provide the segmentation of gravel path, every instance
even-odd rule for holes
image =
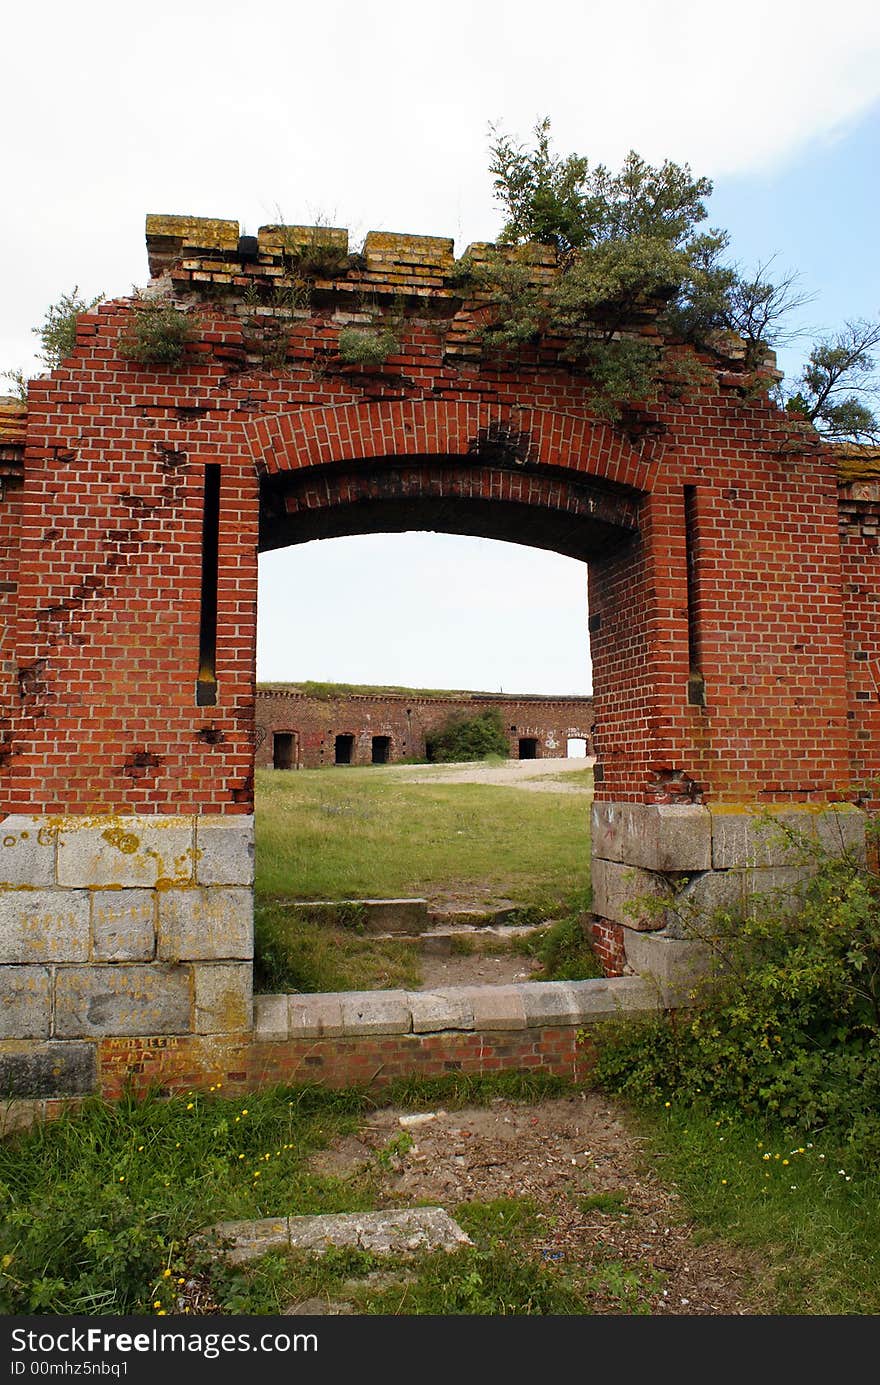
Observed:
[[[557,777],[589,768],[595,763],[595,757],[549,758],[533,760],[512,760],[505,763],[471,762],[441,765],[408,766],[399,776],[404,783],[472,783],[493,784],[544,792],[590,794],[592,790],[588,782],[582,780],[568,785]]]
[[[370,1164],[404,1129],[413,1135],[411,1146],[384,1155],[384,1199],[386,1206],[440,1205],[452,1212],[463,1202],[525,1196],[537,1206],[540,1219],[529,1250],[537,1261],[597,1276],[589,1311],[599,1314],[644,1313],[687,1316],[760,1314],[760,1258],[711,1239],[690,1224],[685,1203],[620,1106],[598,1093],[583,1091],[567,1097],[530,1103],[497,1100],[487,1107],[427,1112],[413,1120],[413,1114],[385,1108],[370,1117],[357,1136],[347,1136],[312,1157],[312,1168],[345,1179]],[[615,1263],[635,1276],[624,1302],[613,1291]]]

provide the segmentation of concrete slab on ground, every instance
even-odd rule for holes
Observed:
[[[454,1219],[441,1207],[420,1207],[400,1210],[283,1217],[217,1223],[204,1234],[206,1238],[220,1243],[219,1251],[230,1263],[241,1263],[278,1250],[304,1250],[320,1255],[332,1247],[354,1247],[380,1255],[406,1255],[427,1250],[451,1251],[473,1243]]]

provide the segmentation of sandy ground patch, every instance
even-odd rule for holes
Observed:
[[[409,766],[398,775],[403,782],[416,783],[481,783],[558,793],[574,792],[588,794],[592,792],[591,787],[584,782],[568,784],[554,777],[590,768],[595,762],[595,757],[549,758],[531,760],[513,760],[499,763],[469,762],[441,765]]]
[[[412,1124],[412,1113],[389,1109],[376,1112],[359,1133],[312,1157],[313,1168],[344,1177],[386,1150],[383,1194],[386,1205],[429,1203],[453,1212],[460,1203],[510,1197],[528,1198],[539,1207],[538,1230],[530,1237],[529,1253],[551,1266],[572,1267],[591,1273],[616,1262],[640,1274],[637,1311],[666,1315],[738,1315],[759,1313],[760,1263],[731,1247],[704,1239],[688,1221],[686,1206],[675,1188],[662,1181],[643,1142],[614,1101],[591,1091],[568,1096],[529,1104],[498,1099],[489,1106],[437,1112],[424,1124]],[[594,1313],[621,1313],[620,1300],[598,1288],[591,1308]],[[388,1157],[387,1146],[405,1130],[412,1136],[413,1145]]]

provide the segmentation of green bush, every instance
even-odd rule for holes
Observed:
[[[702,1100],[748,1117],[770,1118],[789,1128],[823,1130],[852,1145],[854,1153],[869,1161],[880,1155],[880,877],[857,859],[828,857],[817,861],[816,873],[805,883],[797,912],[793,912],[791,899],[765,897],[753,911],[756,916],[736,926],[735,919],[718,919],[711,940],[723,964],[721,972],[695,1010],[639,1025],[621,1026],[599,1053],[597,1075],[605,1086],[645,1100]]]
[[[364,369],[377,369],[384,365],[388,357],[396,353],[399,347],[399,339],[397,333],[390,328],[362,328],[348,325],[340,330],[338,348],[341,361],[346,364],[359,366]]]
[[[583,912],[574,912],[548,926],[529,947],[529,952],[540,961],[542,970],[538,980],[580,980],[600,977],[603,973],[587,931],[587,921]]]
[[[195,338],[196,332],[192,317],[169,303],[145,302],[135,305],[129,327],[120,344],[120,354],[142,366],[157,366],[176,367],[182,363],[187,344]]]
[[[89,311],[101,302],[101,294],[90,300],[81,299],[76,288],[71,293],[62,295],[58,302],[50,306],[40,327],[32,329],[39,339],[42,347],[40,359],[50,370],[58,367],[64,359],[72,353],[75,347],[78,316]]]
[[[509,741],[500,712],[496,708],[471,716],[451,717],[441,729],[427,737],[427,754],[430,761],[444,763],[479,760],[495,755],[509,758]]]

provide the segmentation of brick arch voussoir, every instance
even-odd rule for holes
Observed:
[[[567,470],[645,492],[651,489],[653,468],[610,423],[563,411],[473,402],[430,400],[378,401],[313,408],[256,419],[249,429],[249,441],[256,468],[262,475],[382,457],[445,456],[478,457],[486,439],[508,439],[527,462]]]
[[[638,527],[638,502],[628,495],[588,484],[590,479],[536,470],[525,473],[514,469],[484,465],[469,458],[465,462],[439,467],[412,459],[401,459],[377,468],[366,465],[341,466],[310,472],[307,468],[291,474],[285,492],[285,511],[291,519],[352,507],[362,513],[364,504],[390,502],[413,504],[440,502],[447,506],[456,502],[479,505],[489,501],[503,506],[536,509],[565,521],[583,518],[615,530],[634,532]]]

